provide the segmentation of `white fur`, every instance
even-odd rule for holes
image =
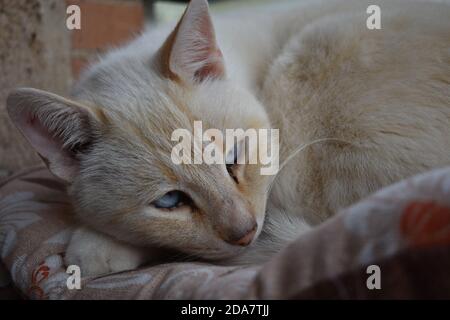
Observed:
[[[134,269],[149,259],[148,253],[143,250],[114,240],[97,232],[94,232],[86,228],[79,228],[73,234],[69,245],[66,251],[66,256],[65,261],[66,265],[76,265],[80,267],[83,277],[90,276],[94,276]]]
[[[198,31],[199,25],[210,29],[209,18],[204,0],[193,0],[182,22],[169,56],[162,46],[174,25],[148,31],[127,46],[113,51],[86,72],[74,89],[73,98],[89,110],[91,129],[80,136],[93,142],[87,150],[76,151],[77,169],[69,190],[80,221],[91,228],[75,234],[68,251],[66,262],[78,262],[90,275],[133,268],[141,263],[140,254],[117,245],[117,240],[138,246],[163,247],[175,249],[190,255],[224,263],[258,263],[264,261],[292,240],[345,207],[386,185],[426,170],[450,164],[450,6],[412,1],[378,1],[382,11],[382,30],[367,30],[366,25],[366,9],[370,1],[302,1],[298,4],[235,13],[231,16],[213,17],[217,37],[210,36],[211,29]],[[280,161],[285,164],[275,180],[260,176],[258,165],[238,167],[239,185],[232,179],[224,166],[176,166],[171,161],[171,133],[178,128],[192,129],[194,120],[202,120],[205,128],[279,128],[281,138]],[[19,127],[27,126],[25,132],[37,130],[23,123],[24,113],[18,104],[33,108],[53,136],[62,137],[64,146],[73,145],[72,134],[79,136],[78,130],[55,108],[48,114],[48,107],[73,103],[53,97],[58,103],[36,105],[42,98],[30,98],[26,91],[19,91],[8,101],[8,109]],[[172,214],[151,206],[151,202],[172,190],[181,190],[191,197],[196,206],[184,206]],[[200,67],[224,62],[226,78],[207,77],[201,81],[191,81]],[[246,249],[228,243],[229,238],[243,235],[256,220],[258,226],[256,240]],[[217,47],[223,52],[223,61],[212,55],[204,55],[203,49]],[[53,150],[50,158],[58,162],[60,152]],[[103,233],[112,238],[110,247]],[[123,266],[119,260],[131,256]],[[182,79],[167,78],[172,73]],[[198,47],[204,60],[198,60]],[[69,166],[58,163],[61,170]],[[168,66],[160,62],[168,58]]]

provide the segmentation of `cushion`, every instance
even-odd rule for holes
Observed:
[[[4,270],[12,282],[5,281],[6,275],[0,276],[0,293],[11,287],[24,298],[31,299],[284,299],[349,298],[372,299],[399,298],[450,298],[450,208],[450,168],[438,169],[409,179],[388,187],[338,213],[331,219],[307,232],[287,246],[265,264],[256,266],[220,266],[197,262],[171,263],[97,277],[82,277],[81,290],[67,288],[66,281],[69,276],[63,261],[64,253],[74,227],[74,217],[64,184],[42,167],[34,167],[21,172],[0,183],[0,254]]]

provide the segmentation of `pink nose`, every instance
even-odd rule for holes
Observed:
[[[236,242],[235,244],[241,246],[246,246],[250,244],[254,237],[256,232],[256,228],[255,228],[246,235],[237,241]]]
[[[256,234],[257,226],[256,224],[249,232],[242,237],[236,240],[232,240],[226,241],[233,245],[246,246],[250,244]]]

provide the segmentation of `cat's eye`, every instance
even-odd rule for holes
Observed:
[[[238,158],[238,152],[239,152],[238,148],[238,144],[235,144],[233,148],[227,153],[225,160],[226,167],[227,171],[236,183],[238,183],[238,180],[234,172],[233,167],[237,164]]]
[[[152,205],[157,208],[170,209],[171,209],[182,206],[183,205],[188,203],[189,197],[184,193],[180,191],[175,190],[173,191],[167,192],[165,195],[156,200],[152,202]]]
[[[225,161],[226,165],[233,165],[237,163],[238,157],[238,147],[236,143],[233,148],[227,153]]]

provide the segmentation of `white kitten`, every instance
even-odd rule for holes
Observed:
[[[403,1],[380,2],[382,13],[382,30],[367,30],[366,25],[368,1],[311,2],[271,11],[237,13],[232,17],[216,17],[217,39],[205,0],[193,0],[171,34],[167,28],[147,32],[130,44],[109,54],[85,74],[76,87],[71,101],[36,89],[20,89],[10,95],[8,105],[10,116],[31,144],[44,159],[53,173],[70,183],[69,191],[83,229],[74,234],[66,255],[67,264],[80,264],[83,273],[94,275],[134,268],[157,255],[135,247],[168,248],[222,263],[254,263],[263,261],[312,225],[319,223],[340,209],[384,186],[421,171],[450,164],[450,7],[446,5]],[[260,165],[175,165],[169,157],[174,143],[170,140],[172,132],[180,127],[191,130],[195,120],[201,120],[205,129],[250,128],[279,128],[281,136],[281,160],[285,165],[276,178],[260,175]],[[318,139],[321,139],[298,152],[298,148]]]

